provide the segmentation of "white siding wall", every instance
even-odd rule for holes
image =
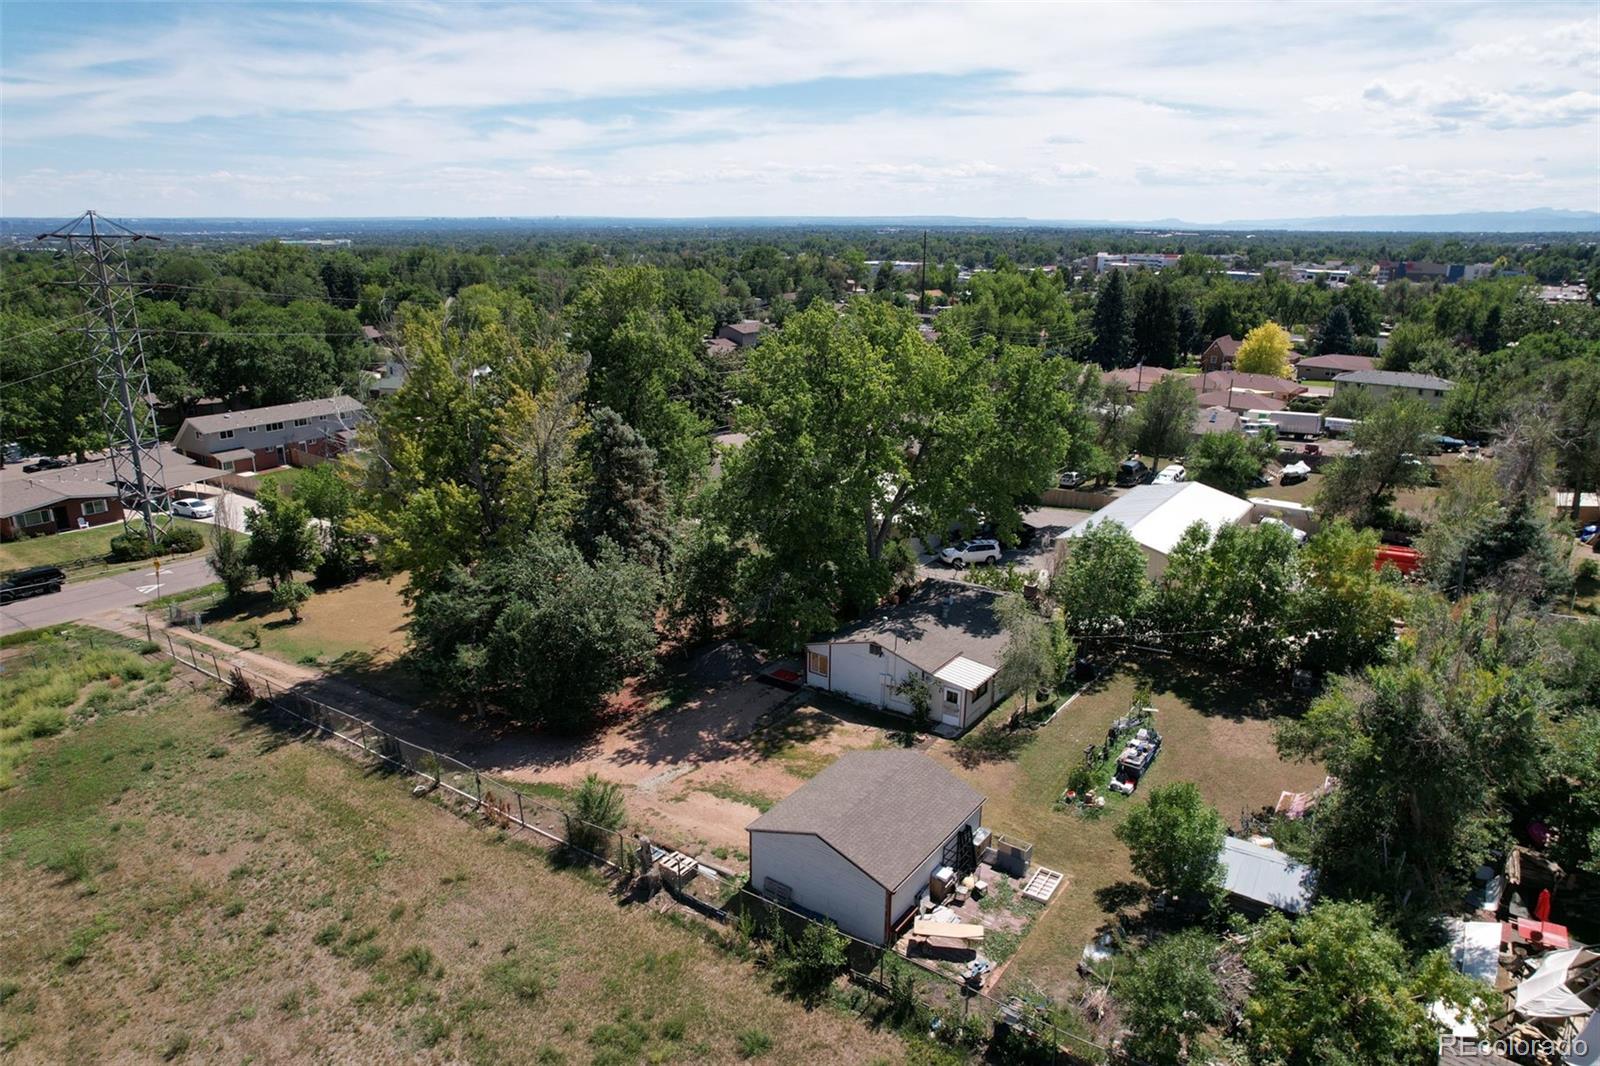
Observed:
[[[897,923],[914,905],[918,894],[927,887],[933,870],[942,862],[943,844],[939,848],[925,861],[916,874],[907,880],[894,894],[891,906],[891,921]],[[972,814],[966,823],[975,830],[981,823],[981,808]],[[958,827],[952,830],[951,838],[959,831]]]
[[[751,831],[751,887],[764,892],[767,877],[790,886],[796,905],[831,918],[844,932],[876,944],[884,943],[885,890],[814,835]]]
[[[898,657],[886,646],[882,655],[872,655],[868,642],[808,645],[808,651],[827,654],[830,659],[829,676],[825,678],[810,671],[808,654],[807,684],[843,695],[863,703],[904,713],[910,713],[910,703],[892,691],[908,674],[915,673],[921,677],[921,671]],[[891,675],[886,687],[883,678],[885,674]]]

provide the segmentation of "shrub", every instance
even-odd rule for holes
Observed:
[[[847,964],[847,938],[832,924],[808,923],[799,937],[790,937],[780,933],[777,939],[777,955],[774,966],[779,987],[810,1006],[821,1000],[839,974],[843,972]]]
[[[737,1037],[740,1057],[744,1059],[751,1059],[761,1056],[771,1049],[772,1043],[770,1036],[760,1029],[747,1029],[739,1033]]]
[[[291,579],[280,581],[272,593],[272,600],[274,607],[288,611],[292,623],[299,623],[301,607],[312,595],[311,589],[305,583]]]
[[[569,831],[569,842],[573,847],[598,855],[604,855],[608,848],[610,831],[615,831],[623,824],[626,811],[621,789],[618,785],[604,781],[595,774],[589,773],[573,796],[574,809]]]
[[[165,554],[187,554],[200,550],[204,544],[204,537],[198,529],[187,525],[173,525],[166,530],[160,545],[160,551]]]
[[[152,557],[155,553],[148,537],[141,531],[131,531],[116,535],[111,539],[109,556],[112,561],[123,562],[142,560]]]

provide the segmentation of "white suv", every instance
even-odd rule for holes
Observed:
[[[1180,464],[1171,464],[1161,470],[1154,479],[1153,484],[1163,485],[1184,482],[1186,478],[1185,468]]]
[[[996,563],[1001,559],[1001,549],[997,540],[986,538],[976,538],[960,544],[945,547],[940,553],[940,560],[953,567],[959,569],[971,564]]]

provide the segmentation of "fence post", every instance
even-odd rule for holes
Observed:
[[[166,632],[166,637],[169,647],[169,654],[176,662],[177,658],[170,632]]]
[[[153,642],[152,632],[150,622],[148,611],[145,611],[144,618],[147,634],[147,642]]]
[[[364,751],[369,751],[367,737],[366,725],[364,721],[360,721],[361,745]]]
[[[526,820],[523,807],[523,798],[521,793],[517,790],[516,794],[518,807],[518,819],[524,828],[526,828]]]
[[[222,674],[220,669],[220,665],[214,652],[210,654],[218,680],[222,680]]]
[[[483,794],[481,779],[479,772],[475,768],[474,773],[474,778],[476,797],[476,802],[481,803]]]

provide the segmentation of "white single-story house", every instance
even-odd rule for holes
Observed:
[[[1223,868],[1223,888],[1232,903],[1246,912],[1261,913],[1270,907],[1295,916],[1310,908],[1316,895],[1316,871],[1294,860],[1286,854],[1268,846],[1232,836],[1225,838],[1219,858]]]
[[[997,677],[1007,639],[994,613],[996,594],[982,587],[927,579],[900,604],[882,608],[824,640],[807,643],[806,682],[814,688],[832,692],[881,709],[909,715],[914,706],[901,690],[909,678],[929,685],[932,720],[940,731],[953,736],[974,724],[998,702]]]
[[[896,928],[915,907],[936,868],[949,865],[960,873],[972,870],[976,861],[973,835],[980,827],[984,797],[928,756],[915,750],[850,751],[749,825],[750,887],[781,904],[832,920],[844,933],[875,944],[891,944]]]
[[[1152,484],[1135,487],[1059,536],[1056,543],[1057,556],[1071,549],[1071,540],[1106,522],[1116,522],[1122,525],[1138,543],[1147,558],[1147,572],[1152,579],[1159,578],[1166,568],[1168,556],[1186,531],[1197,522],[1202,522],[1214,532],[1226,525],[1244,524],[1252,512],[1252,503],[1197,482],[1183,482],[1163,485]]]
[[[1443,403],[1447,395],[1455,386],[1453,382],[1436,376],[1422,373],[1370,370],[1342,372],[1333,378],[1335,395],[1348,390],[1366,390],[1382,403],[1395,398],[1419,399],[1433,407]]]

